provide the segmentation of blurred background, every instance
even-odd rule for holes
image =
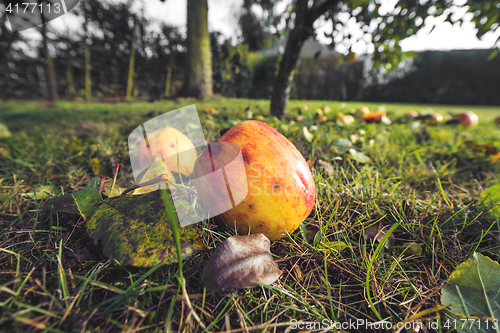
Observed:
[[[181,96],[203,97],[217,94],[228,97],[271,99],[274,91],[293,99],[500,105],[500,56],[499,1],[404,1],[382,0],[378,1],[224,0],[127,0],[80,0],[77,6],[65,15],[46,24],[19,32],[13,32],[6,14],[9,10],[9,2],[0,3],[0,100],[23,99],[119,101],[133,99],[150,101]],[[202,80],[208,88],[190,89],[193,80]],[[191,14],[191,29],[188,18]]]

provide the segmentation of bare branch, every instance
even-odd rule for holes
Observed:
[[[334,9],[335,5],[341,0],[326,0],[318,4],[314,4],[314,5],[309,11],[307,17],[308,15],[308,21],[312,22],[311,23],[311,25],[315,21],[322,15],[328,11]]]

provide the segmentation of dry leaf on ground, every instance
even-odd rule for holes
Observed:
[[[258,286],[253,281],[266,284],[271,284],[277,280],[281,273],[270,252],[270,240],[261,233],[242,236],[235,236],[229,238],[218,246],[207,263],[202,274],[202,282],[208,291],[226,290],[244,288],[248,288]]]

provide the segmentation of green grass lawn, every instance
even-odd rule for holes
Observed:
[[[445,311],[436,309],[440,304],[440,290],[456,266],[467,259],[476,251],[498,261],[500,250],[500,224],[486,217],[476,203],[485,189],[500,182],[500,161],[492,157],[500,150],[500,127],[492,121],[500,115],[500,107],[452,106],[360,103],[321,101],[290,101],[287,116],[280,120],[268,117],[269,101],[216,98],[202,101],[187,99],[151,103],[141,102],[110,104],[60,102],[54,105],[40,102],[0,102],[0,120],[12,131],[12,137],[0,141],[0,331],[55,332],[149,332],[206,331],[244,332],[248,329],[291,331],[293,320],[319,323],[387,320],[395,324],[411,317],[432,321],[445,320]],[[46,199],[25,195],[39,185],[53,196],[82,190],[97,174],[112,178],[115,164],[120,164],[119,179],[131,173],[127,142],[128,134],[141,123],[155,116],[191,104],[196,104],[198,111],[211,106],[219,112],[213,116],[199,113],[207,141],[218,139],[220,130],[245,119],[250,106],[253,116],[273,126],[295,144],[306,159],[323,160],[332,164],[333,173],[329,178],[322,170],[312,169],[318,196],[315,207],[301,228],[288,237],[271,243],[271,250],[283,274],[274,285],[226,292],[206,293],[200,283],[201,271],[216,246],[235,232],[213,220],[197,224],[207,248],[184,262],[183,271],[191,306],[186,302],[177,280],[179,266],[175,264],[158,267],[154,270],[125,266],[109,262],[87,234],[81,218],[65,213],[51,213],[42,207]],[[458,125],[417,126],[397,119],[410,110],[431,112],[444,114],[466,110],[476,111],[481,121],[477,127],[469,128]],[[374,110],[384,107],[393,124],[366,124],[357,120],[352,126],[340,126],[335,121],[337,112],[351,113],[362,104]],[[332,143],[339,138],[352,139],[355,149],[369,157],[372,162],[363,164],[335,150]],[[379,243],[373,233],[385,226],[386,231],[397,222],[389,247]],[[315,109],[329,105],[328,122],[315,125]],[[323,245],[333,241],[342,241],[349,246],[340,253]],[[303,134],[304,124],[313,136],[310,143]],[[300,112],[304,115],[300,123],[296,119]],[[301,111],[304,105],[309,105],[309,111]]]

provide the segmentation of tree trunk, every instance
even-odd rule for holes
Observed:
[[[126,100],[130,100],[131,99],[133,83],[134,69],[135,58],[136,44],[136,35],[135,26],[134,29],[132,41],[130,51],[129,68],[127,84],[126,96]]]
[[[91,80],[90,71],[91,67],[90,62],[90,53],[89,46],[85,37],[85,96],[87,101],[91,101]]]
[[[326,12],[334,9],[339,0],[326,0],[318,4],[314,1],[312,7],[308,8],[309,0],[297,0],[295,8],[295,26],[289,35],[285,51],[281,60],[278,73],[274,83],[271,101],[271,115],[280,118],[284,115],[285,109],[288,102],[290,87],[293,71],[298,61],[301,49],[305,40],[313,34],[313,23],[322,15]]]
[[[56,76],[55,71],[52,60],[49,53],[48,47],[48,43],[46,31],[46,25],[45,18],[42,11],[41,13],[42,25],[42,35],[43,39],[45,56],[46,58],[49,77],[49,81],[52,101],[58,101],[59,99],[57,89]],[[43,1],[40,3],[43,4]]]
[[[213,94],[212,79],[212,67],[210,41],[208,30],[208,11],[207,0],[187,0],[187,50],[187,68],[186,79],[183,90],[183,94],[187,96],[200,97],[205,97]]]
[[[85,97],[87,102],[91,102],[91,74],[90,51],[87,39],[89,38],[88,31],[88,18],[86,6],[82,6],[83,11],[84,21],[83,27],[84,29],[84,68],[85,90]]]
[[[293,71],[299,58],[300,52],[304,42],[312,33],[312,21],[310,24],[306,21],[307,11],[307,0],[298,0],[297,2],[295,27],[291,32],[288,38],[284,53],[280,62],[278,74],[274,82],[271,100],[271,115],[279,118],[283,117],[289,98],[290,88],[290,84],[293,77]]]
[[[164,96],[167,98],[171,97],[170,96],[171,85],[172,69],[171,65],[169,64],[167,68],[166,82]]]
[[[66,75],[67,77],[67,92],[68,96],[74,97],[76,93],[76,91],[73,76],[73,71],[70,63],[68,59]]]

